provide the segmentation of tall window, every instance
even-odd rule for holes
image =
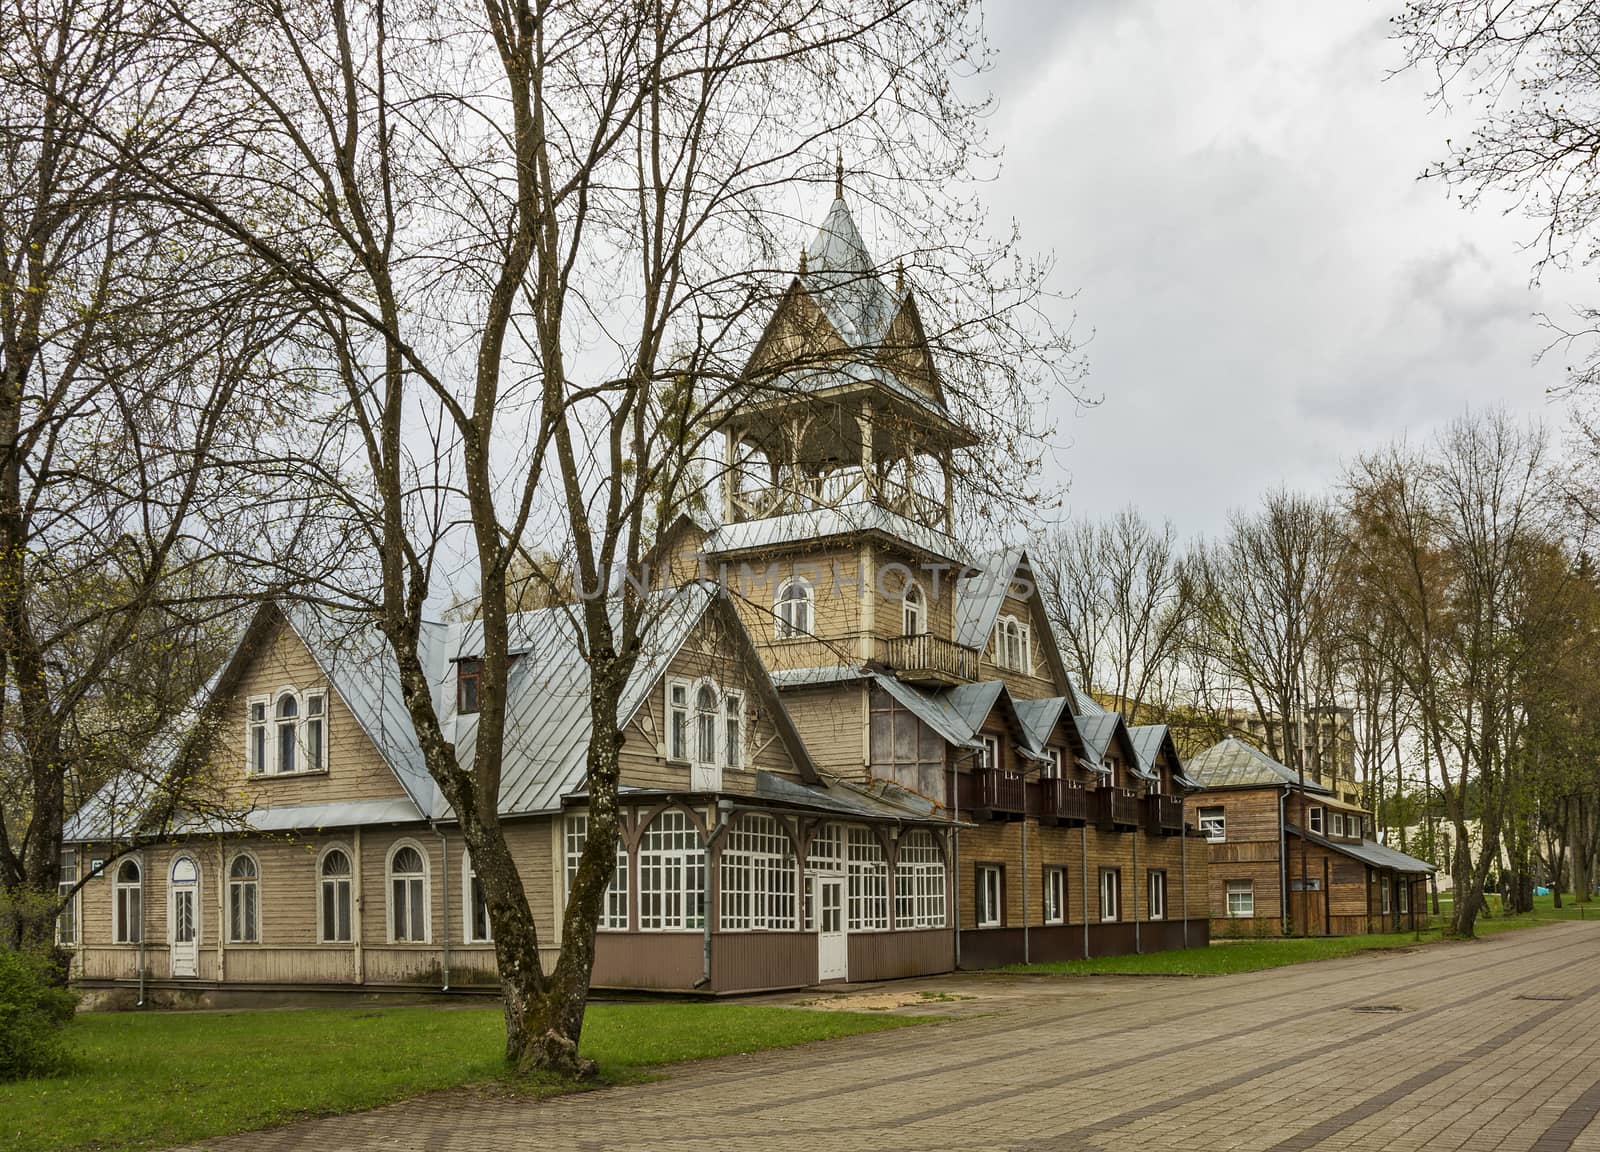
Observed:
[[[1404,877],[1396,877],[1396,883],[1398,894],[1398,910],[1403,915],[1409,914],[1410,908],[1410,881]]]
[[[945,868],[943,858],[933,834],[926,830],[915,830],[903,837],[899,846],[895,867],[896,927],[903,929],[943,928],[945,924]]]
[[[1148,917],[1151,921],[1165,919],[1167,890],[1167,878],[1165,870],[1151,870],[1149,874]]]
[[[747,813],[730,828],[720,857],[720,878],[721,926],[723,930],[794,930],[797,924],[796,862],[791,843],[781,823],[769,816]]]
[[[257,863],[251,855],[241,854],[233,859],[229,869],[229,941],[235,943],[259,943],[259,877]]]
[[[141,868],[138,862],[127,858],[118,867],[113,884],[114,942],[123,944],[138,943],[142,940],[142,915]]]
[[[1100,919],[1105,922],[1120,920],[1120,869],[1102,868],[1100,872]]]
[[[322,692],[308,693],[305,699],[306,715],[304,723],[304,771],[317,772],[326,768],[325,754],[326,746],[326,694]]]
[[[723,698],[724,727],[723,738],[724,764],[730,768],[739,768],[743,766],[743,697],[741,693],[727,692]]]
[[[903,628],[905,636],[915,636],[923,634],[926,630],[926,617],[924,596],[920,588],[914,581],[909,580],[903,601]]]
[[[1381,895],[1381,911],[1384,916],[1391,915],[1391,881],[1389,877],[1380,877],[1379,884]]]
[[[1322,834],[1324,830],[1324,808],[1320,806],[1313,806],[1308,809],[1308,826],[1311,833]]]
[[[1040,773],[1041,779],[1064,779],[1064,758],[1061,748],[1049,747],[1047,751],[1049,759],[1047,764],[1042,768]]]
[[[811,872],[825,872],[842,873],[845,869],[844,836],[840,825],[828,824],[816,832],[807,851],[807,870]]]
[[[847,830],[848,927],[850,931],[886,930],[889,925],[887,860],[881,843],[870,828],[852,826]]]
[[[1332,832],[1335,837],[1342,837],[1345,835],[1344,818],[1343,814],[1337,811],[1332,814]]]
[[[291,692],[285,692],[279,696],[276,706],[276,770],[280,775],[297,772],[297,761],[299,718],[298,698]]]
[[[1232,918],[1251,918],[1254,914],[1253,880],[1229,880],[1226,884],[1226,899],[1227,915]]]
[[[628,849],[619,836],[613,874],[606,891],[598,927],[609,930],[626,930],[628,926]],[[581,856],[587,843],[588,815],[579,813],[568,816],[566,823],[566,892],[569,898],[574,886]]]
[[[1213,806],[1198,808],[1198,825],[1200,830],[1210,842],[1223,842],[1225,838],[1225,809],[1221,806]]]
[[[717,763],[717,733],[719,705],[717,691],[714,685],[703,681],[695,691],[695,744],[693,762],[702,765],[711,765]]]
[[[983,748],[983,759],[982,768],[991,771],[997,770],[1000,766],[1000,743],[999,738],[991,735],[983,735],[981,739]]]
[[[1350,815],[1347,820],[1347,835],[1351,837],[1359,839],[1363,837],[1364,831],[1364,818],[1358,815]]]
[[[780,585],[775,606],[776,636],[780,639],[803,637],[811,635],[813,631],[814,597],[811,585],[805,579],[795,578]]]
[[[335,848],[326,852],[321,861],[319,883],[319,939],[324,943],[344,943],[352,940],[352,867],[350,858],[343,850]]]
[[[390,942],[427,942],[429,931],[427,865],[421,850],[403,842],[392,851],[389,860]]]
[[[639,849],[639,885],[640,929],[645,930],[698,930],[704,927],[706,876],[704,847],[698,831],[685,813],[674,808],[659,813],[646,831]]]
[[[1044,879],[1044,923],[1049,924],[1060,924],[1064,922],[1066,902],[1066,876],[1065,869],[1060,867],[1050,867],[1045,870]]]
[[[1001,618],[996,627],[996,663],[1002,668],[1025,672],[1031,671],[1031,645],[1028,625],[1014,617],[1008,615]]]
[[[976,873],[976,921],[979,928],[1000,927],[1003,917],[1003,868],[997,865],[978,865]]]
[[[249,774],[259,775],[268,772],[268,710],[270,701],[268,697],[252,698],[248,704],[246,763]]]
[[[78,858],[75,850],[68,849],[61,853],[59,867],[58,894],[63,906],[57,918],[56,936],[57,942],[62,945],[74,945],[77,941],[77,894],[73,891],[78,881]]]
[[[463,851],[463,867],[465,918],[465,943],[484,943],[492,941],[492,930],[483,886],[477,874],[469,852]]]
[[[689,685],[686,681],[674,680],[668,682],[667,724],[668,732],[668,759],[681,762],[690,760],[689,743]]]
[[[478,659],[462,659],[457,661],[457,686],[458,690],[457,711],[460,715],[476,714],[479,710],[479,693],[481,681],[482,661]]]

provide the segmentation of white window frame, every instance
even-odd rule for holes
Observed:
[[[1338,811],[1332,812],[1331,821],[1332,835],[1342,838],[1345,834],[1345,825],[1344,814]]]
[[[246,702],[245,757],[246,774],[252,776],[267,776],[273,748],[273,697],[269,694],[249,696]],[[255,719],[255,709],[261,708],[261,720]],[[256,756],[258,735],[260,740],[260,757]]]
[[[909,579],[902,600],[902,615],[903,635],[907,637],[919,636],[928,633],[927,600],[918,583],[913,579]]]
[[[1386,917],[1392,914],[1393,899],[1391,895],[1392,878],[1387,876],[1380,876],[1381,914]]]
[[[673,763],[689,763],[692,757],[692,732],[691,681],[683,678],[673,677],[667,679],[665,693],[665,728],[666,758]],[[674,701],[674,695],[680,691],[682,695],[681,701]]]
[[[262,943],[261,870],[259,859],[250,851],[240,851],[232,854],[228,859],[225,876],[227,887],[226,930],[229,944],[258,944]],[[245,906],[250,914],[249,933],[241,934],[235,913],[235,888],[241,891],[240,900],[253,900],[253,907]],[[247,861],[253,870],[252,875],[246,878],[235,876],[234,869],[240,861]]]
[[[475,888],[481,889],[481,885],[476,885],[477,875],[469,849],[463,847],[461,859],[463,926],[463,942],[470,945],[492,943],[492,924],[488,915],[486,900],[484,904],[484,934],[478,935],[476,931],[476,909]]]
[[[61,851],[59,859],[58,897],[62,902],[62,907],[56,918],[55,940],[57,944],[66,947],[76,947],[81,934],[78,893],[72,891],[79,881],[79,858],[76,848],[66,848]]]
[[[114,943],[128,945],[141,943],[145,916],[144,910],[143,889],[144,862],[141,857],[129,856],[116,863],[112,873],[112,939]],[[137,916],[132,924],[127,923],[129,909],[125,906],[124,893],[128,893],[130,901],[138,903]],[[130,882],[123,879],[123,869],[130,865],[136,870],[136,878]]]
[[[720,732],[722,747],[721,763],[727,768],[736,770],[744,768],[744,739],[745,731],[744,692],[736,690],[729,690],[721,693],[720,720]]]
[[[339,946],[351,946],[355,937],[355,922],[359,914],[356,897],[355,879],[357,874],[354,854],[348,845],[341,843],[326,844],[316,857],[315,892],[318,945]],[[335,893],[335,912],[338,910],[337,892],[341,886],[345,889],[349,917],[348,932],[342,939],[329,935],[326,919],[326,889],[331,886]],[[324,874],[327,859],[336,852],[342,855],[350,870],[342,875],[328,876]]]
[[[1001,769],[1001,742],[997,736],[982,733],[981,738],[983,749],[983,766],[986,770],[997,771]]]
[[[385,919],[388,944],[430,944],[432,939],[431,859],[423,846],[416,840],[404,837],[391,845],[386,855],[385,870]],[[394,884],[397,875],[394,870],[394,862],[397,855],[408,846],[416,851],[422,863],[421,874],[422,933],[419,939],[415,934],[415,910],[412,903],[412,891],[408,883],[407,891],[407,934],[402,938],[397,936],[395,921],[396,906]],[[415,878],[415,873],[398,874],[409,880]]]
[[[329,695],[326,689],[305,690],[301,695],[300,752],[301,773],[312,774],[327,772],[329,763]],[[319,745],[318,754],[314,763],[310,751],[309,732],[314,723],[319,731]],[[310,712],[313,700],[318,704],[319,710],[315,716]]]
[[[295,689],[287,687],[281,689],[274,695],[270,722],[272,771],[267,774],[275,776],[300,775],[304,761],[303,756],[301,726],[305,715],[300,695]],[[292,731],[289,747],[293,758],[292,767],[286,771],[282,767],[283,763],[285,727],[292,724]],[[286,700],[294,702],[294,717],[286,718],[281,716],[280,709]]]
[[[719,857],[719,923],[722,931],[795,931],[799,923],[798,877],[797,858],[788,831],[782,822],[766,813],[739,814],[724,832]]]
[[[1254,918],[1254,890],[1253,879],[1234,879],[1225,882],[1225,907],[1228,918]]]
[[[887,857],[881,841],[871,828],[860,825],[849,825],[846,830],[847,905],[846,926],[849,932],[885,931],[889,929],[890,919],[888,870]]]
[[[1065,923],[1066,894],[1066,868],[1058,866],[1052,866],[1045,869],[1043,890],[1044,894],[1044,923],[1048,925],[1057,925]]]
[[[1147,873],[1147,918],[1151,921],[1160,921],[1166,919],[1167,901],[1167,877],[1165,869],[1149,869]]]
[[[1361,840],[1364,835],[1364,815],[1351,814],[1347,818],[1347,836]]]
[[[1319,805],[1308,807],[1307,822],[1310,832],[1320,835],[1324,833],[1324,807]]]
[[[1119,922],[1121,918],[1121,874],[1119,868],[1104,867],[1099,870],[1099,912],[1100,922],[1105,923]]]
[[[1041,779],[1061,780],[1065,778],[1065,764],[1062,749],[1055,747],[1048,747],[1047,751],[1049,758],[1049,765],[1041,773]]]
[[[1398,911],[1400,915],[1410,915],[1410,881],[1407,877],[1396,876]]]
[[[815,615],[815,589],[809,580],[796,576],[785,580],[779,585],[774,603],[775,638],[779,640],[808,639],[814,637]],[[800,589],[803,595],[792,598],[788,595],[792,589]]]
[[[716,682],[709,677],[702,677],[694,682],[690,695],[690,763],[694,768],[713,769],[721,766],[722,695]],[[703,719],[709,717],[710,749],[704,747]],[[703,710],[700,705],[702,693],[710,691],[711,705],[710,710]]]
[[[629,854],[625,841],[619,834],[612,878],[608,883],[597,924],[598,930],[621,931],[628,929]],[[588,815],[585,811],[568,814],[564,827],[565,863],[564,874],[563,901],[570,900],[580,857],[586,844]]]
[[[996,642],[995,664],[1000,668],[1030,674],[1032,669],[1031,650],[1031,634],[1029,624],[1012,614],[1006,614],[1000,618],[995,628]]]
[[[895,928],[903,930],[940,929],[946,927],[946,870],[943,854],[933,833],[925,829],[915,829],[901,837],[897,849],[894,869],[895,899]]]
[[[978,928],[1000,928],[1003,922],[1004,886],[1003,865],[991,864],[979,864],[977,868],[977,897],[975,903],[975,915]]]
[[[641,837],[638,850],[639,932],[700,931],[704,929],[708,893],[707,854],[704,839],[692,818],[680,808],[668,808],[655,815]],[[651,837],[659,833],[666,842],[652,846]]]
[[[1220,805],[1200,807],[1197,811],[1197,826],[1206,836],[1207,841],[1211,843],[1220,843],[1226,841],[1226,820],[1225,807]],[[1206,815],[1212,812],[1216,815]]]

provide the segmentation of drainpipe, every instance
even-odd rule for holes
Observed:
[[[1021,837],[1022,889],[1024,951],[1024,964],[1030,963],[1030,944],[1029,931],[1030,911],[1028,885],[1028,876],[1027,797],[1028,793],[1026,772],[1023,776],[1023,805]]]
[[[1183,919],[1182,923],[1183,943],[1185,948],[1189,948],[1189,931],[1188,918],[1186,862],[1187,834],[1186,826],[1180,828],[1180,887],[1182,902]]]
[[[1090,955],[1090,936],[1088,883],[1087,820],[1080,828],[1080,838],[1082,853],[1082,879],[1080,885],[1082,895],[1083,917],[1083,957],[1086,961]]]
[[[1143,829],[1137,827],[1134,832],[1134,837],[1132,851],[1132,862],[1133,876],[1131,880],[1131,888],[1133,908],[1133,920],[1135,928],[1135,954],[1141,953],[1142,946],[1138,908],[1138,843],[1143,834]]]
[[[365,973],[362,924],[363,920],[362,879],[362,830],[359,824],[353,830],[353,850],[354,854],[351,901],[352,935],[355,984],[364,984]]]
[[[432,826],[441,843],[443,897],[442,902],[443,916],[442,955],[443,975],[442,992],[450,992],[450,913],[449,847],[446,835],[436,822]]]
[[[712,848],[727,826],[733,807],[733,801],[728,798],[719,798],[717,802],[717,820],[706,839],[705,855],[706,865],[705,885],[706,907],[703,919],[703,939],[702,976],[692,987],[696,991],[707,986],[711,983],[712,943],[712,920],[716,911],[710,898],[713,881]],[[803,903],[803,891],[798,895]]]
[[[147,894],[146,884],[147,862],[141,855],[139,872],[140,876],[139,885],[140,903],[138,964],[139,995],[136,1007],[142,1008],[146,1006],[146,934],[147,916],[146,912]],[[113,885],[113,898],[115,898],[115,890]]]
[[[1289,790],[1286,785],[1280,796],[1280,860],[1280,918],[1282,934],[1289,935],[1289,902],[1287,866],[1286,827],[1286,800]]]

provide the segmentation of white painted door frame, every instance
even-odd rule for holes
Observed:
[[[168,922],[170,973],[173,978],[193,978],[198,976],[199,943],[201,936],[201,902],[199,898],[199,864],[192,856],[180,855],[174,859],[169,875]]]
[[[818,953],[818,981],[848,980],[848,940],[846,910],[845,877],[837,873],[816,874]]]

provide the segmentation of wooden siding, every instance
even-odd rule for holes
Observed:
[[[913,930],[889,932],[851,933],[848,937],[848,980],[853,983],[916,976],[950,971],[954,966],[954,934],[949,928],[934,930]]]
[[[602,988],[638,988],[683,991],[691,990],[703,975],[703,934],[696,932],[635,933],[605,932],[597,935],[592,984]]]
[[[715,932],[711,942],[711,987],[717,991],[751,991],[812,986],[818,981],[818,938],[814,932]]]
[[[865,686],[858,682],[847,683],[784,691],[782,698],[793,722],[818,769],[847,778],[863,778],[867,772],[866,718],[867,711]]]

